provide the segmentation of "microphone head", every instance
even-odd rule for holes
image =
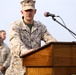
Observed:
[[[44,15],[46,17],[50,16],[49,15],[48,16],[49,12],[45,12]]]

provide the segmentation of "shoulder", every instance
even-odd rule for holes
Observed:
[[[9,27],[9,30],[10,32],[15,31],[19,31],[21,29],[23,22],[21,19],[19,20],[17,20],[11,23]]]
[[[34,21],[35,26],[41,29],[42,30],[46,30],[46,27],[42,22],[38,21]]]
[[[35,26],[42,27],[46,27],[42,22],[38,21],[34,21]]]
[[[7,44],[3,42],[3,46],[8,50],[10,51],[10,49]]]
[[[21,20],[17,20],[13,22],[11,22],[10,27],[19,27],[21,24],[22,23],[24,22],[20,19]]]

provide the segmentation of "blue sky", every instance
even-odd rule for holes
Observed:
[[[57,40],[58,41],[65,42],[69,42],[76,41],[76,39],[64,28],[56,22],[54,21],[53,20],[51,17],[45,17],[44,14],[46,11],[56,15],[59,15],[64,21],[67,27],[75,33],[76,33],[76,7],[75,9],[76,5],[76,0],[36,0],[36,6],[37,12],[34,19],[42,22],[47,28],[51,35],[55,37]],[[9,45],[9,35],[8,35],[10,23],[21,18],[21,15],[22,17],[20,10],[21,12],[21,9],[20,0],[4,0],[6,1],[0,0],[0,30],[3,29],[5,30],[7,34],[7,39],[6,37],[5,43]],[[62,22],[61,20],[57,18],[58,21],[62,23]]]

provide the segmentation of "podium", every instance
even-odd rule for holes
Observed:
[[[26,68],[26,75],[76,75],[76,42],[53,42],[49,43],[37,49],[26,54],[21,57],[22,59],[23,66],[27,67]]]

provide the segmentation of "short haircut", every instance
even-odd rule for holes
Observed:
[[[4,30],[0,30],[0,34],[2,32],[7,32]]]

